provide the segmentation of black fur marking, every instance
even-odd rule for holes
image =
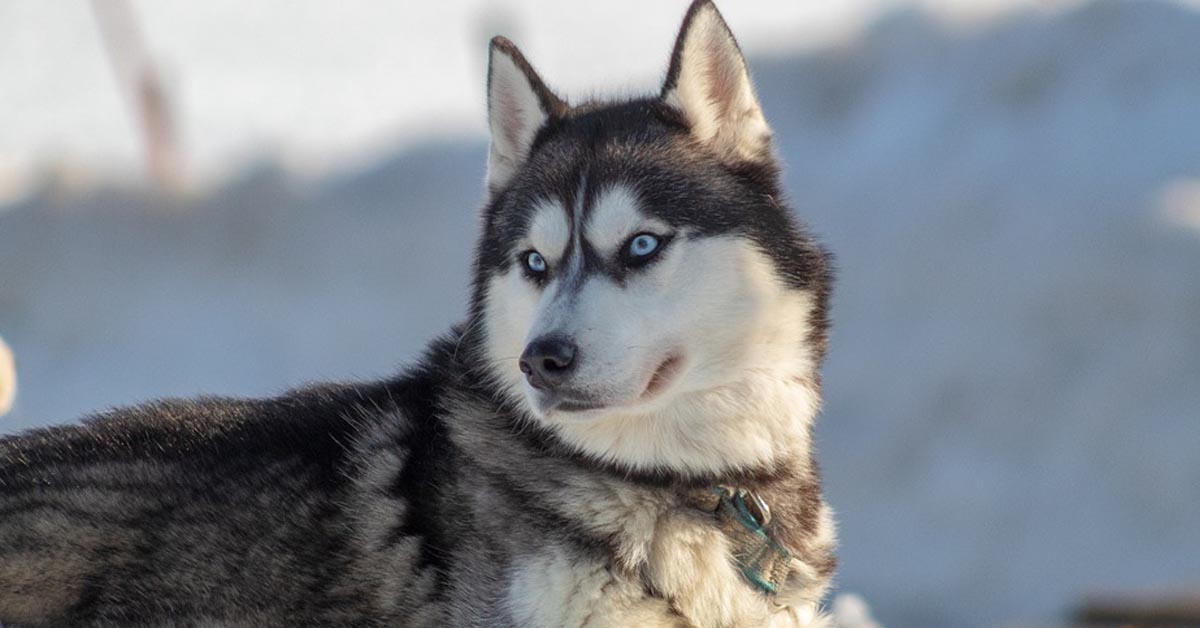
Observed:
[[[394,402],[405,408],[407,415],[412,417],[410,428],[395,445],[408,451],[411,461],[406,463],[391,488],[393,495],[406,501],[409,506],[403,521],[394,530],[389,540],[394,543],[405,537],[421,538],[421,558],[417,568],[431,567],[438,578],[439,589],[444,590],[448,571],[447,559],[455,542],[449,529],[441,523],[455,516],[445,508],[445,478],[451,477],[458,458],[437,404],[440,391],[440,384],[427,373],[408,381],[407,385],[396,391]]]

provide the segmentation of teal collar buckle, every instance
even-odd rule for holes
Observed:
[[[721,529],[730,541],[733,557],[742,574],[752,586],[769,596],[773,597],[783,585],[790,570],[791,554],[772,534],[770,507],[762,498],[752,491],[724,486],[716,486],[707,495],[698,499],[700,507],[714,514]]]

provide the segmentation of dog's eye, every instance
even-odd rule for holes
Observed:
[[[547,265],[546,261],[542,255],[536,251],[529,251],[524,256],[525,264],[530,273],[534,275],[543,275],[547,270]]]
[[[624,262],[627,266],[634,267],[647,263],[657,255],[666,244],[667,238],[648,233],[640,233],[631,238],[625,248],[624,255]]]
[[[659,248],[659,241],[658,237],[648,233],[644,233],[635,236],[630,242],[629,247],[629,254],[633,257],[644,257],[653,253]]]

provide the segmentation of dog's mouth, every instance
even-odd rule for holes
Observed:
[[[650,375],[645,386],[637,397],[623,401],[614,401],[593,397],[577,391],[560,390],[556,392],[546,391],[539,391],[538,398],[543,412],[577,413],[586,413],[614,408],[639,405],[653,400],[658,397],[676,381],[682,369],[684,361],[681,355],[672,353],[662,360]]]
[[[603,409],[605,406],[599,403],[587,401],[564,400],[557,403],[554,409],[563,412],[583,412]]]
[[[549,391],[539,391],[537,395],[539,405],[543,413],[555,412],[580,413],[604,409],[608,405],[601,400],[595,399],[583,394],[564,391],[553,392]]]
[[[639,397],[637,401],[647,401],[656,397],[673,383],[681,370],[683,359],[677,354],[671,354],[660,363],[651,376],[645,389]]]

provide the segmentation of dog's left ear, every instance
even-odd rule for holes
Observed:
[[[529,151],[539,130],[554,117],[565,115],[567,104],[551,92],[514,44],[505,37],[494,37],[490,44],[487,89],[488,116],[491,138],[488,162],[487,189],[494,194],[506,184],[529,156]]]
[[[763,161],[770,158],[770,132],[756,95],[742,54],[730,30],[711,0],[696,0],[689,8],[675,44],[670,66],[661,94],[663,101],[683,113],[695,137],[715,151],[721,158],[732,161]]]

